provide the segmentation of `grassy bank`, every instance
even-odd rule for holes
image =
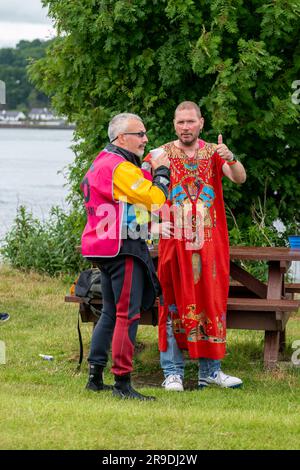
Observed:
[[[81,373],[75,374],[78,351],[76,306],[64,304],[63,299],[68,286],[59,280],[33,274],[27,275],[3,266],[0,270],[0,310],[11,313],[11,320],[0,326],[0,338],[6,345],[6,364],[0,364],[0,420],[1,434],[0,449],[237,449],[298,449],[300,440],[300,389],[299,385],[300,369],[290,367],[291,345],[293,341],[300,338],[300,326],[299,315],[290,320],[287,333],[288,347],[284,362],[273,372],[264,372],[262,363],[263,332],[228,331],[228,353],[224,362],[224,371],[237,375],[244,380],[244,388],[240,390],[228,390],[208,389],[202,392],[195,391],[197,367],[191,361],[187,366],[187,391],[183,393],[167,393],[160,386],[162,378],[158,360],[156,328],[143,326],[139,328],[134,382],[143,392],[157,396],[156,402],[147,403],[123,402],[113,398],[109,392],[94,394],[84,390],[88,368],[85,362]],[[82,330],[86,353],[91,336],[91,325],[83,325]],[[45,361],[39,357],[39,353],[54,355],[54,361]],[[112,377],[108,371],[105,381],[112,383]]]

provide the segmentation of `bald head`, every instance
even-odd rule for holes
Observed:
[[[197,104],[191,101],[184,101],[178,105],[175,111],[174,117],[176,118],[176,114],[178,111],[189,110],[194,110],[199,118],[201,118],[202,117],[200,108],[199,107]]]

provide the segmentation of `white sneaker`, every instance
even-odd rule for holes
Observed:
[[[179,375],[168,375],[162,384],[162,385],[166,390],[171,391],[184,391],[182,380],[181,376]]]
[[[224,374],[220,369],[219,371],[215,372],[212,376],[205,378],[200,378],[198,384],[198,388],[201,389],[208,386],[212,385],[216,385],[221,387],[224,388],[238,388],[242,386],[243,384],[242,380],[236,377]]]

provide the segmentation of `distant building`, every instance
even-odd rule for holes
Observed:
[[[8,111],[4,110],[0,112],[0,121],[7,122],[15,122],[22,121],[26,119],[26,117],[24,113],[19,111]]]
[[[47,108],[32,108],[28,115],[28,116],[30,120],[39,121],[55,121],[59,120],[59,117],[55,115],[52,111]]]
[[[63,116],[59,116],[55,115],[52,111],[47,108],[32,108],[30,112],[27,117],[22,111],[16,111],[0,110],[0,127],[9,127],[40,128],[74,129],[75,125],[71,123],[68,123],[67,118]]]

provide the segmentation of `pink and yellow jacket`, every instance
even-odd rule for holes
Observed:
[[[87,223],[83,232],[81,241],[82,255],[86,257],[99,257],[108,258],[117,256],[122,245],[124,224],[127,218],[128,206],[142,204],[150,212],[153,206],[162,206],[166,200],[168,185],[160,184],[158,175],[152,182],[152,176],[146,171],[133,164],[117,152],[118,147],[109,145],[95,159],[83,180],[81,186],[84,196],[87,218]]]

